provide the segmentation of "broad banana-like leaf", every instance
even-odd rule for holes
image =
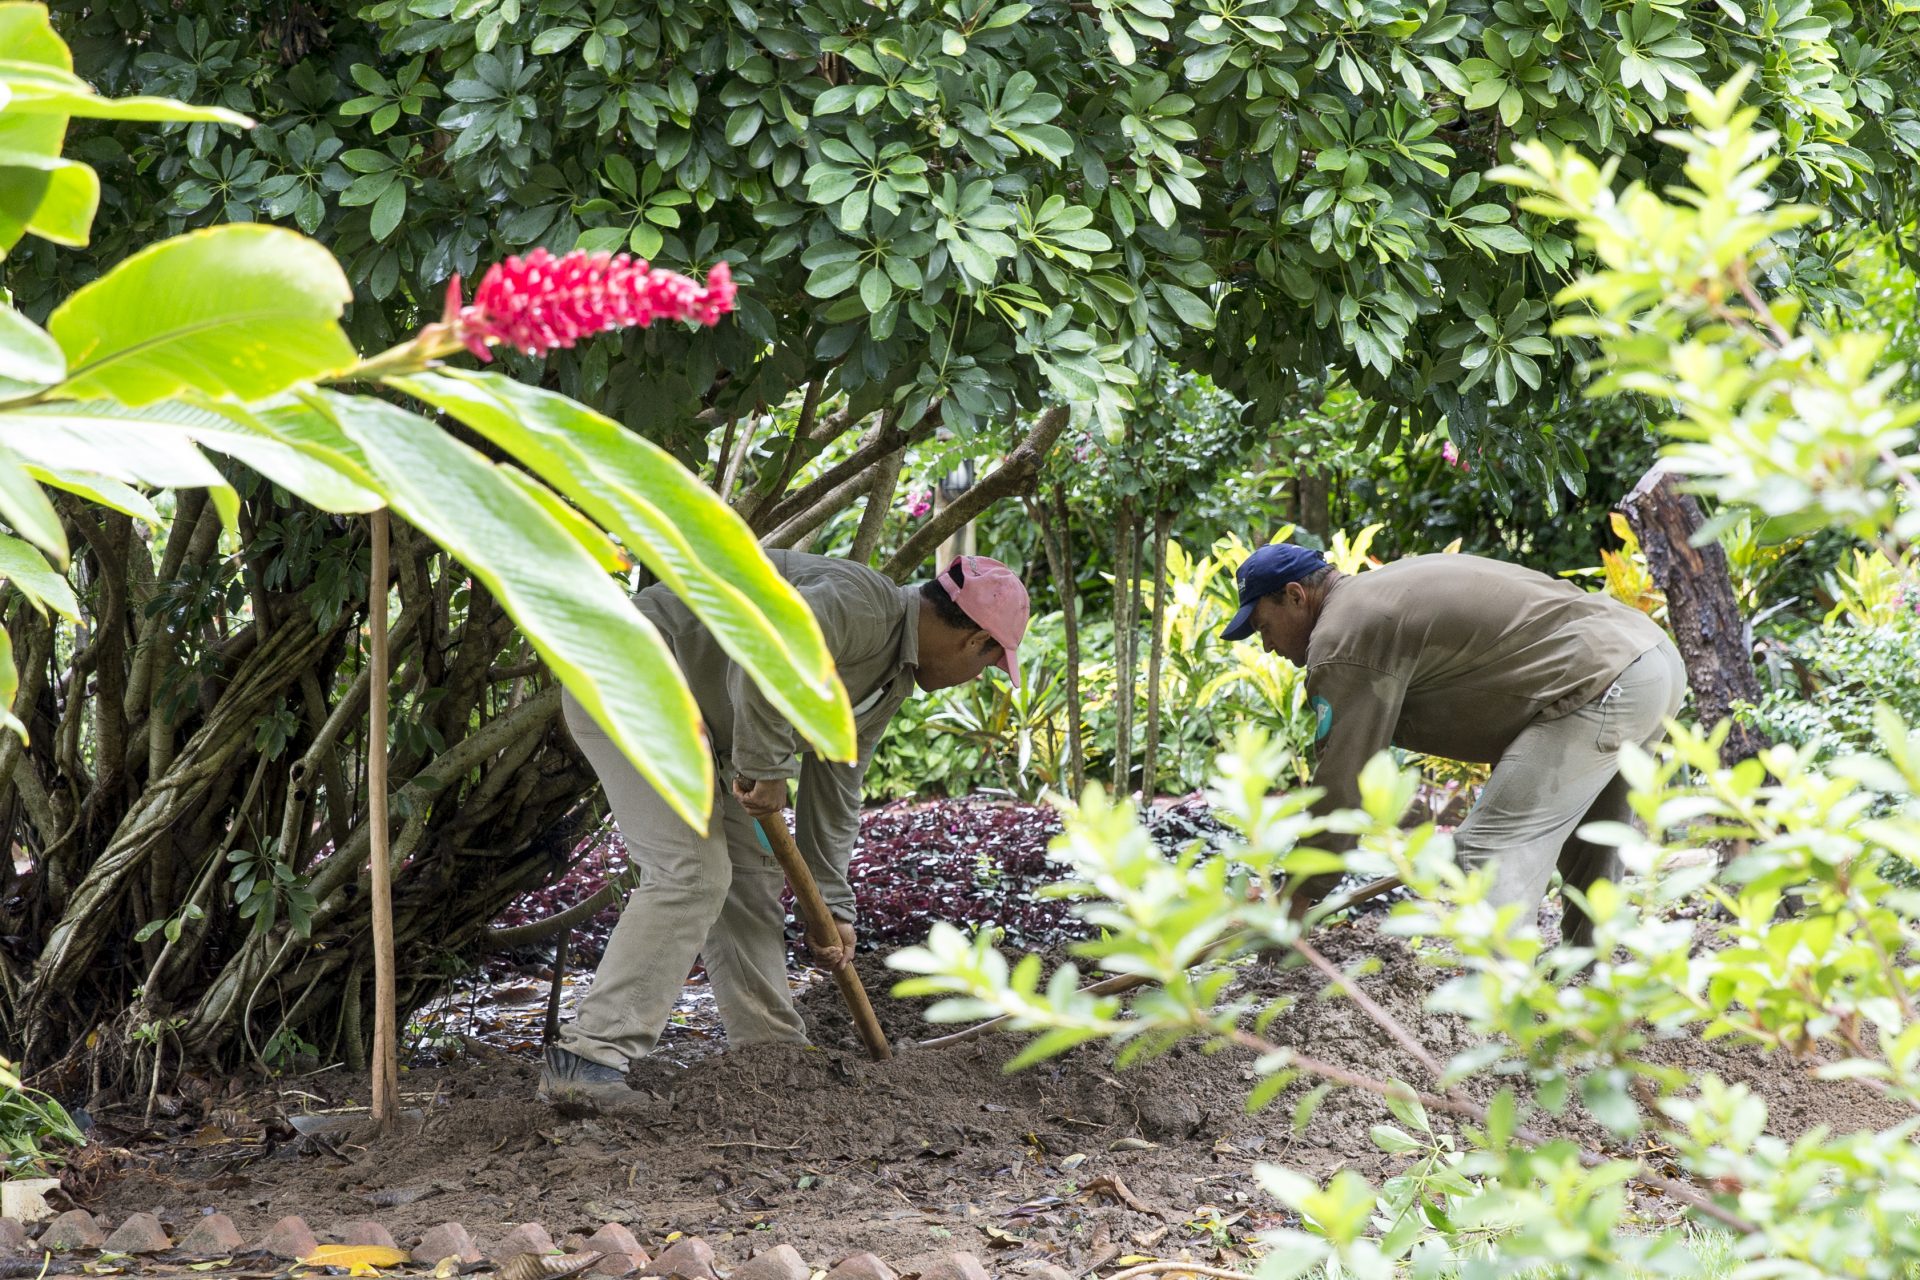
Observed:
[[[388,379],[389,385],[437,406],[496,444],[582,508],[593,520],[622,539],[628,550],[682,598],[781,713],[828,758],[851,760],[858,751],[851,707],[817,622],[798,593],[772,566],[743,519],[666,452],[616,422],[568,398],[488,372],[450,371]]]
[[[59,161],[63,147],[68,116],[58,113],[25,112],[19,108],[38,85],[53,90],[63,78],[71,80],[71,53],[52,27],[46,8],[40,5],[0,4],[0,51],[4,51],[4,62],[0,62],[0,149],[14,156],[17,162],[0,164],[0,258],[25,235],[53,181],[43,162]]]
[[[47,468],[62,462],[68,472],[79,471],[152,487],[210,487],[224,502],[225,479],[200,451],[198,445],[231,456],[325,511],[366,512],[383,505],[382,498],[329,457],[319,456],[281,438],[247,408],[228,403],[199,403],[171,400],[134,408],[105,400],[68,401],[56,400],[0,412],[0,445],[12,445],[31,461]]]
[[[0,400],[34,394],[60,381],[66,374],[64,357],[57,344],[44,330],[11,307],[0,307]]]
[[[0,238],[11,244],[27,231],[53,243],[74,247],[86,245],[99,201],[100,186],[96,172],[85,163],[14,148],[0,147]]]
[[[226,479],[200,451],[183,422],[200,421],[200,414],[170,403],[131,409],[109,401],[53,401],[0,411],[0,443],[41,467],[87,471],[127,483],[162,488],[225,485]]]
[[[116,480],[83,472],[48,468],[30,464],[25,469],[30,476],[49,487],[72,493],[156,527],[163,523],[163,518],[145,494]]]
[[[53,401],[0,411],[0,445],[41,468],[84,471],[125,483],[161,488],[205,487],[228,528],[237,528],[238,495],[192,440],[192,425],[221,420],[184,404],[169,402],[134,409],[109,401]]]
[[[51,554],[64,567],[69,553],[62,524],[48,499],[28,470],[20,455],[0,444],[0,515],[15,531]]]
[[[189,390],[246,400],[266,399],[292,386],[342,371],[355,363],[358,355],[337,322],[352,293],[338,262],[326,248],[289,229],[251,224],[229,224],[188,233],[145,248],[69,297],[51,316],[47,327],[65,354],[69,372],[58,393],[74,399],[104,398],[139,407]]]
[[[707,831],[715,771],[698,710],[663,639],[574,535],[496,466],[419,415],[374,398],[320,392],[308,402],[330,414],[343,433],[358,446],[395,511],[461,561],[499,600],[552,670],[670,805],[698,831]]]
[[[13,703],[18,690],[18,677],[13,657],[10,635],[4,628],[0,628],[0,728],[14,732],[24,745],[29,739],[27,726],[13,712]]]
[[[24,541],[0,532],[0,576],[17,588],[43,615],[48,607],[72,621],[79,621],[78,600],[64,577],[49,565],[41,551]]]
[[[624,550],[601,529],[550,489],[517,468],[501,467],[500,474],[510,480],[539,505],[589,552],[604,571],[610,574],[626,573],[634,564]]]
[[[366,513],[385,505],[377,490],[356,478],[357,467],[343,466],[341,459],[315,453],[280,438],[263,423],[258,413],[229,403],[207,404],[196,406],[219,419],[189,428],[197,439],[207,447],[234,458],[323,510],[346,513]]]

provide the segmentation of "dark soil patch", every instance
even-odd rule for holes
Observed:
[[[1300,1134],[1290,1124],[1299,1085],[1257,1116],[1242,1109],[1252,1078],[1249,1054],[1182,1049],[1121,1072],[1093,1048],[1009,1077],[1001,1070],[1018,1043],[998,1037],[873,1065],[861,1056],[832,984],[818,982],[801,997],[819,1048],[741,1050],[679,1066],[654,1058],[632,1074],[652,1100],[639,1114],[568,1119],[532,1099],[536,1068],[529,1058],[500,1055],[407,1074],[402,1086],[425,1116],[402,1135],[360,1146],[348,1135],[325,1149],[287,1141],[236,1144],[202,1132],[199,1148],[178,1140],[101,1190],[92,1207],[117,1215],[148,1209],[179,1223],[217,1206],[252,1236],[286,1213],[303,1213],[318,1230],[358,1217],[382,1220],[403,1243],[439,1221],[464,1221],[484,1245],[524,1220],[543,1221],[557,1237],[622,1220],[651,1248],[674,1232],[702,1235],[733,1263],[777,1241],[791,1244],[816,1265],[865,1248],[902,1265],[934,1250],[972,1249],[998,1270],[1040,1256],[1075,1270],[1128,1253],[1242,1262],[1251,1234],[1283,1218],[1251,1174],[1256,1161],[1279,1162],[1318,1178],[1349,1166],[1377,1180],[1400,1167],[1365,1136],[1389,1112],[1367,1094],[1333,1093]],[[1236,993],[1299,1001],[1272,1024],[1273,1038],[1349,1068],[1426,1084],[1420,1065],[1348,1001],[1318,999],[1324,981],[1310,971],[1259,960],[1241,968]],[[1812,1082],[1807,1065],[1771,1060],[1751,1050],[1684,1039],[1660,1047],[1663,1062],[1747,1082],[1769,1101],[1776,1131],[1789,1136],[1819,1122],[1847,1129],[1894,1122],[1898,1112],[1857,1084]],[[1362,987],[1442,1059],[1470,1043],[1458,1020],[1428,1014],[1420,1006],[1440,976],[1365,919],[1324,932],[1322,950],[1339,965],[1379,960]],[[860,965],[890,1038],[926,1037],[920,1005],[887,995],[893,976],[872,956]],[[319,1106],[364,1099],[363,1083],[326,1072],[296,1083]],[[302,1104],[286,1083],[278,1097],[245,1097],[237,1105],[257,1118]],[[1591,1142],[1598,1132],[1577,1118],[1567,1127]],[[1481,1080],[1470,1091],[1488,1097],[1496,1082]]]

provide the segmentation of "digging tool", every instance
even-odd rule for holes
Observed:
[[[1334,904],[1326,914],[1330,915],[1359,905],[1402,886],[1399,877],[1387,876],[1367,883]],[[966,1042],[980,1037],[1008,1022],[1010,1014],[940,1037],[919,1041],[913,1047],[917,1049],[938,1048]],[[1097,981],[1080,988],[1080,995],[1118,994],[1151,984],[1152,978],[1137,974],[1121,974]],[[1247,934],[1237,933],[1222,938],[1196,955],[1188,967],[1196,966],[1245,940]]]
[[[777,816],[757,821],[763,840],[781,866],[793,891],[797,907],[810,939],[838,940],[838,927],[782,818]],[[849,958],[831,969],[833,976],[871,1058],[877,1062],[892,1058],[892,1051],[874,1013],[860,978]]]

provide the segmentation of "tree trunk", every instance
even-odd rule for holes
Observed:
[[[1162,668],[1165,642],[1167,592],[1165,583],[1167,548],[1173,516],[1172,511],[1157,511],[1154,520],[1154,559],[1152,621],[1148,675],[1146,740],[1142,773],[1142,787],[1145,804],[1150,807],[1157,790],[1157,762],[1159,743]]]
[[[152,1051],[230,1065],[248,1055],[282,1064],[301,1052],[366,1060],[361,1001],[371,996],[367,788],[348,785],[364,747],[371,678],[363,660],[367,592],[350,572],[365,551],[365,524],[277,503],[265,485],[248,498],[250,527],[280,531],[272,548],[221,559],[201,499],[160,545],[83,509],[71,513],[94,529],[76,540],[75,578],[95,585],[81,594],[82,623],[15,610],[14,651],[23,659],[16,711],[32,730],[31,744],[0,744],[0,843],[34,859],[0,904],[0,1049],[67,1089],[96,1077],[110,1085],[130,1068],[141,1027],[178,1020],[178,1032]],[[538,673],[510,662],[517,635],[501,608],[463,569],[397,521],[391,530],[401,612],[388,632],[395,670],[386,697],[402,709],[392,761],[397,832],[391,860],[400,1011],[413,1008],[447,981],[446,957],[477,951],[484,928],[513,898],[563,872],[575,851],[571,833],[591,812],[592,774],[557,732],[558,691],[551,683],[515,704],[508,689]],[[278,865],[313,895],[310,925],[294,928],[289,893],[275,889],[273,923],[240,915],[230,872]],[[176,920],[178,940],[131,941],[153,920]],[[103,696],[122,714],[101,718]],[[266,635],[254,612],[273,614]],[[258,572],[275,555],[275,575]]]
[[[1117,721],[1115,734],[1113,784],[1116,795],[1123,796],[1131,791],[1131,782],[1134,676],[1133,634],[1137,611],[1134,596],[1138,575],[1134,560],[1136,543],[1134,531],[1137,520],[1135,499],[1127,496],[1120,503],[1115,532],[1115,568],[1113,614],[1114,690]]]
[[[1294,522],[1323,542],[1330,536],[1332,525],[1331,500],[1331,484],[1327,474],[1317,468],[1295,474],[1293,485]]]
[[[855,564],[868,565],[878,547],[894,498],[905,459],[905,447],[883,461],[876,469],[867,493],[866,503],[849,557]]]
[[[1657,466],[1648,472],[1620,504],[1644,551],[1651,574],[1666,596],[1669,624],[1685,663],[1699,721],[1710,726],[1732,718],[1734,703],[1759,701],[1761,694],[1751,655],[1751,642],[1732,587],[1727,556],[1717,541],[1694,545],[1694,538],[1706,521],[1698,502],[1678,489],[1671,475]],[[1729,765],[1753,756],[1769,744],[1764,737],[1736,720],[1722,748],[1722,760]]]
[[[1065,685],[1069,757],[1068,774],[1071,796],[1077,800],[1085,790],[1086,776],[1083,735],[1084,711],[1080,679],[1080,647],[1078,623],[1079,596],[1072,553],[1070,524],[1064,486],[1056,483],[1049,496],[1031,504],[1062,608],[1066,655]]]

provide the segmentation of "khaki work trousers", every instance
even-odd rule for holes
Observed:
[[[713,824],[702,838],[677,815],[571,696],[563,694],[563,715],[575,741],[599,777],[639,878],[574,1020],[561,1029],[560,1047],[589,1060],[621,1070],[653,1049],[671,1015],[696,958],[703,957],[730,1045],[806,1041],[804,1024],[794,1006],[788,982],[781,896],[785,880],[777,862],[761,844],[753,822],[716,773]]]
[[[1581,890],[1602,879],[1617,880],[1619,869],[1616,850],[1584,841],[1574,832],[1587,822],[1632,822],[1627,783],[1619,774],[1618,753],[1627,742],[1650,748],[1664,737],[1664,721],[1678,713],[1687,689],[1685,665],[1671,640],[1665,640],[1636,659],[1600,697],[1560,718],[1533,722],[1518,735],[1495,766],[1476,806],[1454,835],[1458,859],[1463,867],[1491,864],[1495,876],[1490,900],[1495,906],[1539,904],[1557,868],[1565,884]],[[1562,940],[1576,946],[1591,944],[1592,922],[1569,900],[1562,923]]]

